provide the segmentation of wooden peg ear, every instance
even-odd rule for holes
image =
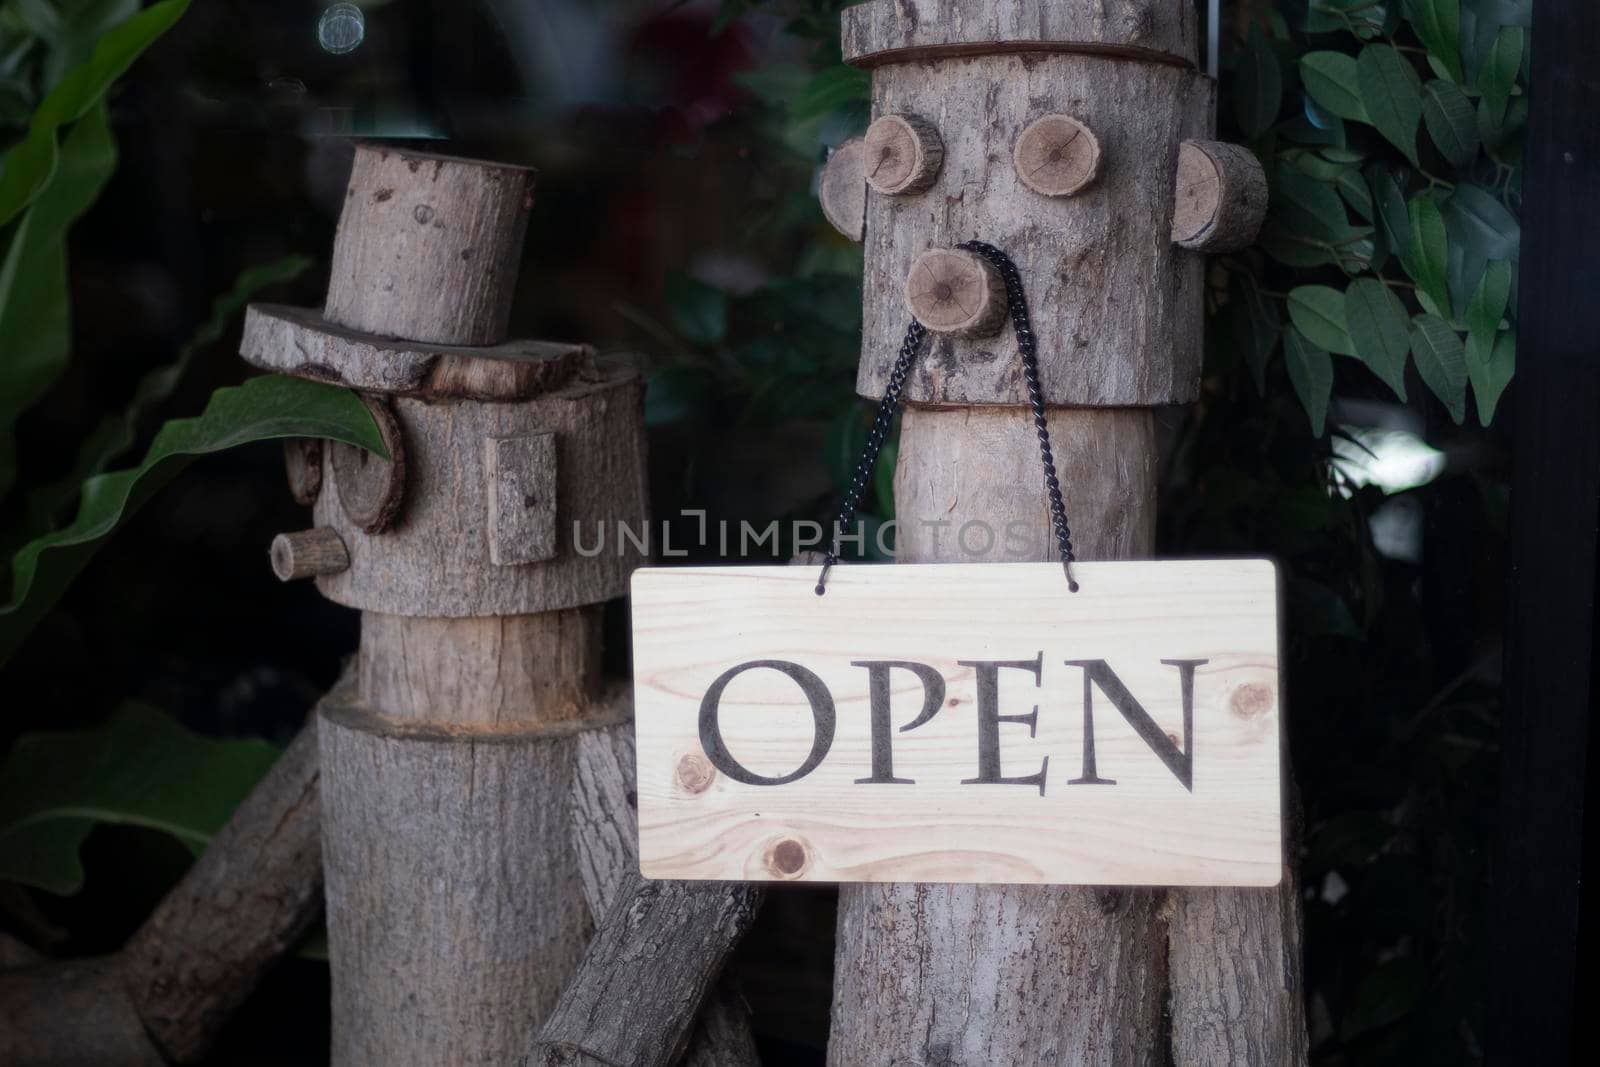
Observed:
[[[1049,114],[1032,122],[1019,135],[1014,146],[1013,159],[1019,180],[1029,188],[1043,195],[1054,197],[1072,196],[1089,186],[1098,176],[1101,163],[1101,148],[1095,134],[1080,120],[1064,114]]]
[[[923,191],[932,185],[942,164],[944,153],[942,141],[933,124],[918,116],[910,114],[887,114],[874,121],[865,135],[864,174],[866,182],[876,191],[889,195],[907,195]]]
[[[1265,174],[1255,154],[1243,146],[1213,141],[1184,141],[1180,146],[1172,230],[1172,241],[1185,248],[1211,252],[1235,251],[1248,246],[1255,241],[1268,207],[1268,190]]]
[[[823,213],[835,229],[852,241],[863,241],[867,185],[864,174],[865,144],[863,138],[852,138],[840,143],[832,152],[822,170],[819,178],[818,195]]]
[[[1007,304],[1003,279],[995,268],[979,255],[960,249],[933,249],[923,253],[913,262],[905,286],[906,305],[911,314],[931,332],[973,337],[993,335],[1002,327]]]

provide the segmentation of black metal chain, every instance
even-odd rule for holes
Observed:
[[[1022,361],[1041,454],[1052,525],[1070,592],[1080,589],[1070,570],[1075,557],[1050,440],[1037,363],[1037,343],[1033,334],[1020,275],[1012,260],[1002,251],[986,242],[970,241],[958,246],[982,257],[999,271],[1005,286],[1008,308]],[[849,488],[833,527],[833,537],[815,588],[817,595],[824,595],[827,573],[837,561],[842,530],[851,524],[899,406],[905,379],[928,331],[914,318],[908,329]]]
[[[852,523],[868,482],[873,474],[881,449],[897,412],[906,377],[927,333],[926,328],[914,318],[907,330],[853,477],[833,526],[833,536],[814,591],[820,596],[824,594],[827,575],[832,566],[837,563],[841,531]]]

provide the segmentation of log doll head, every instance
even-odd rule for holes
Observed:
[[[863,396],[881,396],[909,318],[915,316],[935,337],[907,380],[904,398],[915,403],[1026,404],[1027,398],[1014,338],[1006,327],[1004,290],[988,262],[956,246],[975,239],[1007,252],[1021,273],[1038,341],[1044,399],[1054,405],[1143,406],[1193,400],[1199,388],[1204,252],[1233,249],[1252,242],[1267,204],[1261,167],[1247,150],[1212,142],[1214,81],[1193,68],[1194,28],[1189,5],[1178,0],[1070,0],[1056,4],[971,5],[960,0],[873,0],[843,14],[845,58],[872,71],[872,121],[863,137],[840,146],[829,160],[820,189],[828,219],[850,238],[865,242],[863,350],[856,387]]]

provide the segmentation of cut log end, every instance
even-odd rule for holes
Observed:
[[[1018,178],[1029,188],[1045,196],[1058,197],[1072,196],[1086,188],[1098,177],[1101,164],[1101,147],[1094,133],[1078,119],[1062,114],[1051,114],[1034,121],[1023,130],[1015,143],[1013,156]]]
[[[277,535],[271,543],[269,555],[273,572],[281,582],[338,573],[348,568],[350,561],[346,546],[336,531],[326,526],[308,530]]]
[[[978,255],[959,249],[933,249],[921,254],[913,263],[905,285],[906,306],[912,315],[931,332],[963,336],[988,336],[998,331],[1003,322],[1006,305],[1004,283],[996,269]]]
[[[365,400],[389,455],[386,459],[359,447],[339,442],[332,442],[330,460],[337,486],[340,503],[347,517],[363,531],[369,534],[381,533],[395,524],[405,498],[406,456],[401,428],[389,403],[381,397],[367,396]]]
[[[1256,156],[1243,146],[1211,141],[1184,141],[1180,148],[1175,194],[1172,240],[1182,247],[1207,252],[1235,251],[1254,243],[1269,204],[1266,177]]]
[[[864,173],[866,148],[864,139],[852,138],[841,143],[834,150],[822,170],[819,180],[818,195],[823,213],[833,227],[850,240],[858,242],[864,238],[867,187]]]
[[[909,114],[887,114],[871,123],[864,140],[864,173],[866,182],[875,190],[888,195],[906,195],[924,191],[934,183],[943,161],[944,149],[939,133],[932,123],[918,116]]]
[[[309,507],[314,505],[321,489],[323,473],[323,440],[314,438],[291,438],[284,441],[286,474],[292,497],[300,505]]]

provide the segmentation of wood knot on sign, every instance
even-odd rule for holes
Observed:
[[[810,852],[802,841],[794,837],[786,837],[773,842],[767,849],[763,858],[764,866],[775,879],[789,880],[799,878],[810,865]]]
[[[944,154],[942,140],[933,124],[918,116],[910,114],[888,114],[876,119],[866,132],[863,166],[865,180],[873,189],[888,195],[905,195],[923,191],[932,185],[942,165]]]
[[[697,754],[687,754],[679,760],[675,768],[675,778],[678,785],[683,791],[692,794],[702,793],[709,787],[715,777],[716,771],[705,757]]]
[[[1092,183],[1099,174],[1101,163],[1101,147],[1093,132],[1079,120],[1065,114],[1050,114],[1036,120],[1023,130],[1015,142],[1013,156],[1018,178],[1029,188],[1043,195],[1055,197],[1074,195]]]
[[[1254,718],[1270,710],[1276,702],[1272,688],[1262,683],[1249,683],[1240,686],[1232,693],[1229,703],[1231,711],[1237,716],[1247,719]]]
[[[995,268],[980,256],[960,249],[933,249],[920,254],[910,267],[905,286],[905,302],[910,313],[931,332],[970,337],[992,335],[1002,326],[1006,309],[1004,282]]]

